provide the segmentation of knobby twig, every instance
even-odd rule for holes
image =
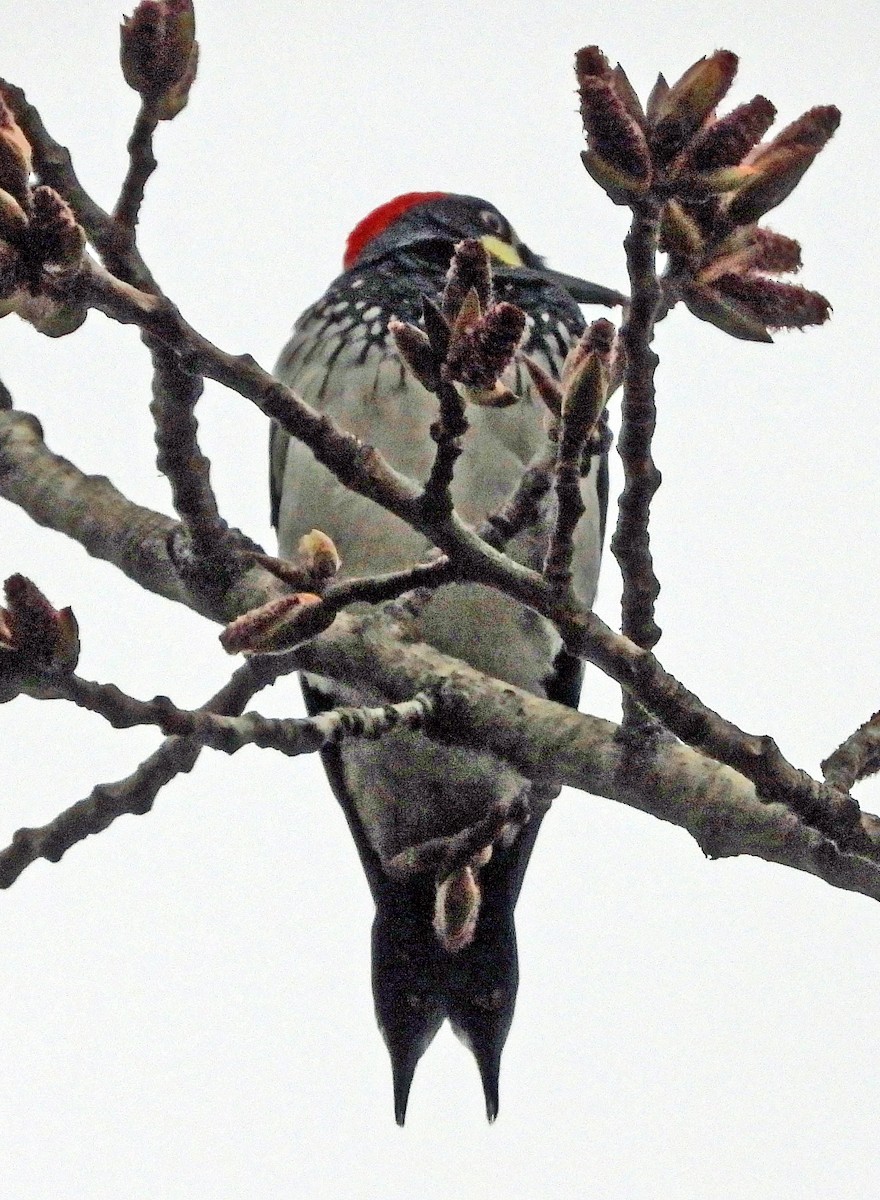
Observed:
[[[880,712],[877,712],[838,747],[821,765],[826,782],[844,791],[848,791],[855,783],[880,771]]]
[[[10,887],[28,866],[42,857],[55,863],[75,844],[93,834],[100,833],[123,814],[142,815],[150,811],[160,790],[177,775],[192,771],[203,745],[191,738],[170,737],[129,776],[113,783],[97,785],[88,796],[62,812],[44,827],[19,829],[9,846],[0,852],[0,888]],[[203,707],[217,714],[235,715],[242,712],[254,694],[294,668],[289,658],[274,656],[270,658],[254,657],[236,670],[226,685]]]
[[[451,490],[455,465],[462,452],[462,440],[469,427],[465,410],[465,403],[452,381],[448,378],[440,380],[436,393],[439,404],[438,420],[431,426],[431,435],[437,446],[434,460],[422,493],[421,503],[425,510],[436,516],[451,512],[453,505]]]
[[[255,711],[233,716],[214,712],[209,708],[186,710],[178,708],[168,697],[158,696],[148,701],[142,701],[125,693],[113,684],[101,684],[70,674],[47,679],[44,694],[39,687],[31,693],[37,698],[65,699],[101,716],[115,728],[122,729],[153,724],[167,736],[192,738],[204,745],[231,755],[248,745],[272,749],[291,757],[315,752],[346,737],[378,738],[393,727],[420,728],[431,713],[433,704],[426,692],[400,704],[374,708],[336,708],[312,718],[266,718]]]
[[[620,332],[625,354],[621,429],[617,445],[624,469],[625,483],[619,502],[618,523],[610,545],[622,574],[622,633],[649,651],[658,642],[661,632],[654,619],[654,604],[660,589],[653,569],[648,532],[651,499],[662,481],[652,457],[651,446],[656,420],[654,373],[659,359],[651,348],[655,313],[661,298],[655,267],[659,211],[655,203],[635,206],[630,230],[624,242],[632,296],[630,308]]]
[[[388,872],[400,878],[408,878],[429,870],[434,871],[439,882],[458,871],[488,847],[493,846],[507,829],[515,830],[527,822],[530,814],[527,793],[512,800],[496,801],[481,820],[451,836],[438,837],[408,848],[395,855],[386,865]]]
[[[185,371],[174,354],[158,339],[148,338],[153,364],[153,400],[150,407],[154,418],[158,468],[169,480],[172,490],[172,501],[191,543],[191,549],[206,586],[211,590],[222,590],[241,568],[239,549],[220,513],[210,479],[210,460],[201,452],[197,438],[198,425],[194,410],[204,386],[202,378]]]
[[[128,231],[132,245],[147,182],[158,165],[153,150],[153,136],[159,121],[152,106],[143,101],[127,145],[129,164],[113,214],[112,219],[119,230]]]

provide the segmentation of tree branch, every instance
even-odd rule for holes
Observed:
[[[653,375],[659,359],[651,348],[655,315],[662,297],[655,269],[659,214],[659,205],[646,202],[633,206],[633,221],[624,243],[632,296],[630,308],[620,332],[625,351],[621,431],[617,445],[624,468],[625,486],[619,500],[618,523],[610,547],[620,567],[623,584],[622,611],[622,633],[649,651],[658,642],[661,632],[654,619],[654,604],[660,588],[652,566],[648,529],[651,499],[662,481],[651,455],[651,444],[656,421]]]
[[[115,728],[124,729],[146,725],[156,726],[167,736],[190,738],[213,749],[232,755],[249,744],[276,750],[289,757],[316,752],[346,737],[378,738],[393,728],[420,728],[433,710],[433,702],[426,691],[406,701],[380,707],[339,707],[311,718],[267,718],[254,711],[232,716],[216,712],[209,706],[194,710],[181,710],[167,697],[161,695],[145,702],[125,693],[115,685],[97,683],[72,674],[47,677],[43,685],[29,691],[37,699],[64,699],[99,715]]]
[[[880,819],[866,813],[860,820],[860,853],[844,851],[835,841],[800,820],[786,804],[761,800],[752,782],[738,772],[668,737],[633,742],[612,723],[579,713],[491,679],[423,644],[403,645],[380,620],[346,615],[340,617],[330,630],[292,653],[300,668],[340,678],[395,700],[443,678],[446,682],[437,697],[438,708],[432,726],[457,742],[493,752],[534,782],[555,786],[567,785],[615,800],[686,829],[710,858],[748,854],[818,876],[831,885],[880,899]]]
[[[113,783],[97,785],[88,796],[61,813],[44,827],[19,829],[9,846],[0,852],[0,888],[8,888],[30,864],[41,858],[56,862],[76,843],[107,828],[116,818],[124,814],[143,815],[150,811],[160,790],[177,775],[191,771],[202,749],[201,744],[190,738],[170,737],[128,777]],[[283,656],[268,658],[256,656],[235,671],[229,681],[204,707],[216,713],[239,714],[254,694],[293,668],[290,659]]]
[[[80,543],[91,556],[112,563],[141,586],[168,599],[187,605],[212,620],[224,622],[283,593],[282,587],[270,573],[256,565],[243,572],[223,596],[211,598],[193,592],[180,575],[168,549],[181,526],[169,517],[131,502],[106,477],[85,475],[68,460],[51,452],[44,443],[42,427],[35,417],[17,410],[0,410],[0,495],[18,505],[39,524],[62,533]]]
[[[843,790],[847,791],[857,782],[880,771],[880,712],[877,712],[838,747],[821,765],[826,782]]]
[[[158,123],[153,107],[142,102],[127,147],[129,163],[112,219],[119,228],[129,231],[132,245],[147,182],[158,165],[152,146],[152,139]]]

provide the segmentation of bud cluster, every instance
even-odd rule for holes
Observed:
[[[632,206],[651,200],[661,208],[661,247],[670,257],[665,279],[667,298],[683,301],[694,314],[736,337],[769,342],[771,329],[819,324],[827,318],[831,307],[820,294],[769,278],[796,270],[800,264],[800,248],[790,239],[759,227],[756,223],[788,196],[839,125],[840,113],[834,106],[814,107],[767,142],[762,141],[777,115],[772,102],[760,95],[719,117],[717,107],[730,89],[738,67],[738,57],[723,49],[697,61],[671,87],[661,74],[643,108],[621,66],[613,68],[597,46],[579,50],[575,62],[582,116],[589,148],[581,155],[586,169],[615,203]]]
[[[198,44],[195,40],[195,16],[192,0],[141,0],[131,17],[124,17],[120,30],[120,61],[124,77],[129,86],[140,94],[145,106],[156,120],[171,120],[186,106],[196,73],[198,61]]]
[[[289,562],[262,555],[254,556],[258,562],[296,590],[290,595],[284,596],[243,614],[226,627],[219,638],[227,653],[269,653],[285,651],[329,628],[335,618],[336,610],[322,602],[322,591],[335,577],[341,565],[340,557],[331,537],[319,530],[313,529],[299,540],[297,562]]]
[[[532,359],[523,354],[522,359],[536,390],[551,414],[550,438],[558,441],[560,425],[565,422],[580,429],[584,438],[588,439],[599,423],[608,397],[619,381],[622,369],[622,353],[615,325],[604,318],[600,318],[587,327],[567,355],[558,381]]]
[[[79,327],[86,318],[86,310],[65,298],[64,287],[78,272],[85,247],[85,236],[68,204],[52,189],[45,186],[31,187],[32,153],[30,144],[0,91],[0,318],[14,311],[48,336],[62,336]]]
[[[456,245],[439,308],[426,297],[423,301],[424,330],[396,319],[389,326],[399,353],[413,374],[429,391],[436,392],[444,380],[461,386],[464,398],[474,405],[502,407],[516,403],[516,397],[499,379],[512,360],[524,332],[526,315],[517,307],[507,302],[495,303],[493,295],[488,253],[478,240],[468,239]]]
[[[79,652],[78,626],[71,609],[56,610],[34,584],[24,576],[12,575],[5,583],[6,608],[0,608],[0,699],[9,700],[19,691],[13,680],[29,673],[70,673],[76,668]]]

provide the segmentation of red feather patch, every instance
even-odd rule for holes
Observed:
[[[354,265],[366,246],[390,225],[411,208],[425,202],[443,197],[449,193],[435,192],[412,192],[401,195],[376,208],[357,224],[348,237],[343,262],[344,269],[349,270]]]

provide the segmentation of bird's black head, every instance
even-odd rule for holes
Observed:
[[[434,263],[444,269],[448,266],[455,244],[467,238],[480,240],[490,255],[495,269],[535,274],[562,287],[579,303],[595,303],[611,306],[623,303],[625,299],[620,293],[547,268],[542,259],[521,241],[510,223],[494,205],[477,197],[438,192],[413,192],[399,196],[374,210],[357,225],[347,240],[344,262],[345,270],[377,263],[406,249],[424,262]]]

